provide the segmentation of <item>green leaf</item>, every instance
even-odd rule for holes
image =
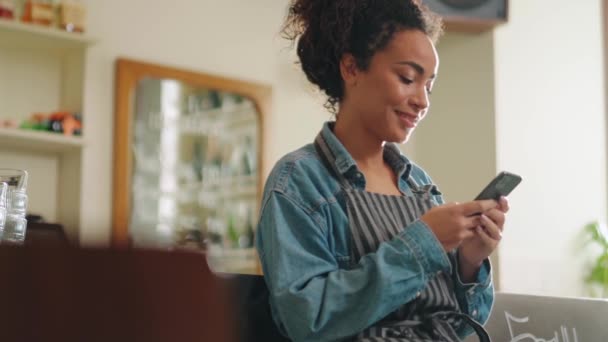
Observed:
[[[233,215],[230,215],[228,224],[227,233],[228,238],[230,241],[232,245],[232,247],[235,247],[238,243],[239,234],[238,233],[235,226],[234,219]]]
[[[601,224],[597,222],[593,222],[586,225],[585,229],[588,233],[593,241],[599,244],[603,247],[604,250],[608,250],[608,237],[602,228],[603,228]]]
[[[586,236],[586,240],[585,244],[591,244],[598,245],[602,248],[600,254],[592,265],[592,268],[584,281],[591,286],[594,292],[600,292],[602,297],[606,296],[608,293],[608,230],[605,225],[601,224],[598,222],[593,222],[586,225],[583,230]]]
[[[588,277],[586,279],[587,282],[592,283],[603,284],[604,279],[604,275],[605,269],[600,265],[595,265],[592,270]]]
[[[608,253],[604,253],[598,257],[591,271],[586,280],[589,282],[601,284],[604,286],[608,286]]]

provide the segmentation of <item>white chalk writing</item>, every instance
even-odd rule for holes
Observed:
[[[559,331],[555,330],[553,335],[550,339],[539,338],[530,333],[522,333],[515,336],[513,325],[515,323],[521,324],[529,322],[529,317],[519,318],[514,316],[508,312],[505,311],[505,316],[511,339],[510,342],[578,342],[578,338],[576,328],[572,328],[570,329],[563,325],[560,325]]]

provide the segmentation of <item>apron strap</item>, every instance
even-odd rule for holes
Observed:
[[[443,312],[437,312],[429,316],[434,320],[440,320],[445,322],[447,316],[455,317],[461,319],[468,325],[472,328],[478,337],[480,342],[492,342],[487,332],[483,326],[478,322],[473,319],[468,315],[464,313],[451,311]]]
[[[479,338],[479,342],[492,342],[485,328],[479,323],[466,314],[452,311],[442,311],[433,314],[427,317],[427,320],[423,321],[407,320],[396,322],[379,327],[374,327],[375,329],[368,335],[358,335],[361,337],[384,337],[383,333],[377,334],[380,332],[391,330],[396,331],[397,337],[399,334],[400,328],[419,328],[424,329],[427,333],[439,338],[448,339],[448,341],[453,341],[455,337],[459,342],[461,339],[454,335],[453,329],[446,320],[447,316],[463,319],[464,323],[471,327]],[[449,329],[453,332],[451,333],[445,330]]]

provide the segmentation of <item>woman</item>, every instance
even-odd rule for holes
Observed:
[[[317,341],[351,339],[366,341],[457,341],[474,331],[486,341],[488,337],[481,325],[488,317],[493,299],[489,256],[499,243],[508,205],[506,199],[444,204],[441,194],[424,171],[401,154],[394,144],[406,142],[429,108],[429,98],[439,64],[434,42],[440,33],[441,21],[415,0],[293,0],[284,30],[288,37],[298,41],[297,52],[306,77],[328,95],[327,107],[336,114],[336,120],[325,124],[313,143],[283,157],[272,170],[265,187],[256,242],[269,292],[273,318],[282,332],[295,341]]]

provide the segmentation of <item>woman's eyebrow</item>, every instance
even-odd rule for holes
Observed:
[[[415,62],[411,61],[399,61],[401,62],[397,62],[397,64],[404,65],[408,65],[415,69],[418,74],[422,75],[425,73],[425,69],[419,64]],[[433,79],[437,76],[434,74],[430,76],[430,79]]]

